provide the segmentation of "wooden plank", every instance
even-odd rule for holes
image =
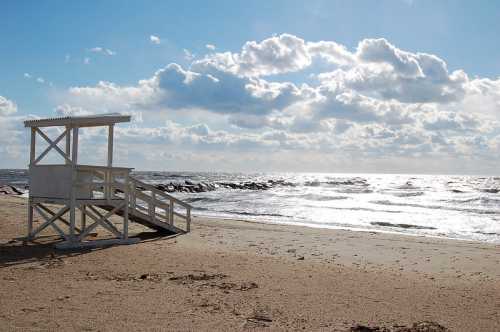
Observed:
[[[86,205],[82,205],[80,206],[81,214],[81,218],[80,223],[81,221],[81,227],[80,234],[84,232],[82,231],[85,231],[86,225],[86,216],[85,212],[86,208]]]
[[[175,224],[174,223],[174,212],[175,214],[174,207],[174,201],[172,200],[170,200],[170,206],[168,212],[169,213],[168,220],[171,225]]]
[[[36,127],[32,127],[34,128],[31,128],[31,134],[30,153],[30,165],[33,165],[36,155],[36,132],[37,128]]]
[[[129,177],[127,174],[125,181],[125,186],[124,197],[125,199],[123,221],[123,239],[128,239],[128,232],[129,212],[129,194],[130,190],[129,181]]]
[[[107,165],[108,167],[112,167],[113,159],[113,143],[114,129],[114,125],[109,125],[108,130],[108,154]]]
[[[71,240],[75,240],[76,214],[76,187],[73,185],[76,181],[77,173],[76,168],[78,156],[78,152],[79,130],[77,126],[72,129],[72,141],[73,139],[72,146],[72,155],[71,159],[72,171],[72,177],[71,181],[72,187],[70,198],[70,236]]]
[[[33,205],[34,204],[31,198],[29,198],[28,205],[28,221],[27,238],[30,240],[32,238],[33,224],[33,214],[34,210]]]
[[[68,158],[70,158],[71,154],[71,127],[67,126],[66,127],[66,136],[65,149],[65,153]],[[68,166],[72,162],[68,159],[66,159],[65,162]]]
[[[133,170],[135,168],[121,167],[112,167],[104,166],[84,165],[80,164],[76,166],[78,169],[87,170],[111,170],[116,173],[119,173],[121,170],[124,175],[127,171]]]

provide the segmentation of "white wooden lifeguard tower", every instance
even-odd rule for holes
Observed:
[[[113,167],[113,136],[115,123],[130,122],[130,116],[115,114],[107,115],[52,118],[24,121],[25,127],[31,127],[31,139],[29,173],[29,183],[28,240],[33,240],[50,225],[64,241],[57,244],[57,248],[74,248],[91,245],[126,244],[139,241],[129,237],[128,226],[130,220],[156,230],[177,233],[190,232],[191,206],[166,193],[136,179],[130,175],[131,168]],[[103,126],[108,127],[107,158],[107,166],[82,165],[78,163],[79,130],[83,127],[98,127]],[[87,240],[98,225],[114,235],[113,239]],[[39,164],[52,149],[64,158],[64,164]],[[37,136],[41,137],[50,145],[37,156],[36,145]],[[57,126],[59,135],[52,140],[41,128]],[[39,214],[45,221],[34,228],[34,213]],[[109,219],[113,214],[121,217],[119,223],[112,223]],[[65,150],[61,149],[58,145],[65,137]],[[87,217],[94,221],[87,226]],[[77,226],[77,215],[79,210],[80,216]]]

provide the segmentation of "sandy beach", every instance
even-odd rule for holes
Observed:
[[[140,244],[79,251],[56,251],[52,246],[53,236],[27,246],[15,239],[25,234],[26,200],[20,197],[0,196],[0,330],[129,331],[228,331],[251,330],[276,331],[376,331],[438,331],[438,324],[450,331],[498,331],[500,324],[500,245],[369,232],[360,232],[253,223],[234,220],[194,219],[191,233],[169,238],[143,234]],[[407,328],[424,321],[433,322],[435,329],[429,329]],[[138,233],[147,230],[134,224],[131,231]]]

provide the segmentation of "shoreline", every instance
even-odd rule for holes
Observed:
[[[232,217],[193,214],[193,217],[204,219],[215,220],[234,221],[259,224],[297,227],[301,227],[317,229],[334,230],[343,231],[375,233],[388,234],[397,236],[420,237],[435,239],[441,239],[455,241],[460,241],[483,244],[488,244],[496,246],[500,246],[500,242],[490,241],[484,241],[473,239],[460,238],[456,237],[451,237],[444,235],[421,234],[408,232],[386,230],[375,228],[372,229],[368,228],[341,226],[318,224],[303,222],[296,222],[292,221],[288,222],[284,221],[280,221],[266,220],[265,218],[259,219],[248,219]]]
[[[0,296],[3,304],[0,308],[0,330],[24,329],[29,330],[156,330],[287,331],[292,330],[347,331],[358,325],[386,328],[395,332],[395,326],[411,326],[417,322],[432,321],[454,331],[497,331],[500,322],[500,245],[405,235],[280,225],[255,222],[194,217],[191,233],[169,238],[151,236],[137,244],[73,252],[53,250],[48,237],[40,243],[27,246],[11,239],[24,235],[26,204],[17,198],[0,197]],[[132,223],[131,231],[137,233],[145,231],[142,226]]]
[[[408,232],[386,230],[375,228],[372,229],[368,228],[341,226],[309,223],[305,222],[283,221],[276,221],[263,218],[261,219],[256,218],[254,219],[246,219],[239,217],[213,216],[193,213],[194,218],[245,222],[266,225],[273,225],[297,227],[302,227],[318,229],[360,232],[362,232],[388,234],[399,236],[419,237],[450,240],[455,241],[462,241],[474,243],[481,243],[495,245],[500,245],[500,242],[490,241],[484,241],[473,239],[460,238],[456,237],[451,237],[444,235],[421,234]],[[6,195],[4,196],[23,199],[27,200],[28,198],[27,193],[19,195]]]

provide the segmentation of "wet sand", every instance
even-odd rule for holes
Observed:
[[[411,236],[260,224],[239,221],[195,218],[191,233],[175,237],[144,236],[142,242],[134,245],[68,252],[53,250],[51,236],[28,246],[15,239],[25,234],[26,201],[19,197],[1,196],[0,204],[0,330],[131,331],[143,330],[162,331],[228,331],[251,330],[276,331],[346,331],[363,326],[385,328],[389,331],[395,331],[422,321],[432,321],[452,331],[498,331],[500,324],[500,245]],[[133,224],[132,232],[146,231],[142,226]]]

